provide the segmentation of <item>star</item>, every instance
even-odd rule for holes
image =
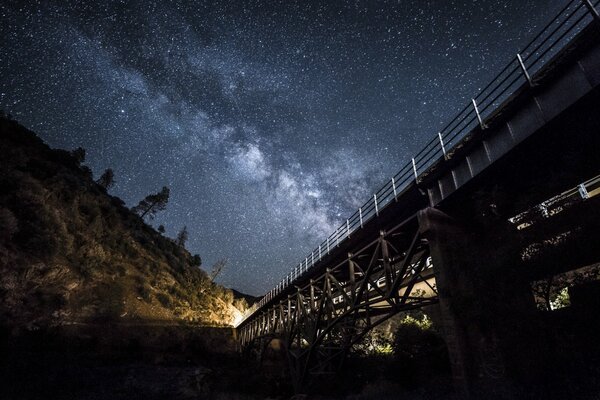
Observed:
[[[151,224],[165,226],[167,236],[174,237],[184,225],[189,229],[188,250],[201,255],[206,269],[219,259],[228,258],[230,263],[219,278],[222,284],[253,294],[261,294],[273,287],[341,224],[448,122],[517,52],[563,5],[563,0],[548,1],[542,8],[536,0],[508,0],[503,8],[494,0],[426,2],[415,0],[396,2],[303,2],[300,8],[291,3],[260,0],[255,2],[137,1],[127,2],[68,1],[60,2],[6,2],[0,5],[2,48],[0,55],[0,107],[39,134],[50,146],[67,149],[86,147],[88,165],[97,177],[107,168],[114,168],[116,184],[110,191],[130,206],[166,185],[172,190],[170,202]]]

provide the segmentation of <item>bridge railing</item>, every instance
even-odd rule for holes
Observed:
[[[405,191],[412,182],[418,181],[419,177],[442,159],[451,157],[452,150],[478,125],[483,129],[487,120],[524,85],[535,86],[535,75],[576,35],[593,20],[600,20],[598,13],[599,0],[570,0],[560,11],[501,71],[493,80],[477,93],[465,107],[449,122],[407,163],[366,202],[315,249],[258,302],[246,312],[245,319],[282,292],[355,232],[360,229]]]

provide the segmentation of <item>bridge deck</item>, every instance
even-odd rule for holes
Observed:
[[[520,145],[523,140],[533,135],[579,99],[596,89],[600,82],[600,50],[598,46],[599,29],[598,16],[590,7],[598,7],[600,0],[593,2],[571,0],[557,16],[489,84],[408,163],[367,202],[257,303],[237,326],[243,327],[266,310],[284,302],[302,288],[323,277],[327,269],[333,269],[351,259],[348,253],[369,245],[380,232],[389,230],[424,207],[442,203],[484,170]]]

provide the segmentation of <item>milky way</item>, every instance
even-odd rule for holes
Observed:
[[[171,187],[170,205],[151,224],[165,224],[167,236],[174,237],[185,224],[190,232],[188,250],[201,254],[206,270],[220,257],[230,260],[220,279],[222,283],[256,295],[271,288],[402,165],[488,82],[558,10],[564,1],[521,0],[497,1],[418,0],[341,2],[273,1],[207,1],[59,1],[1,2],[0,107],[56,148],[87,148],[87,163],[98,176],[106,167],[115,169],[116,186],[110,191],[131,205],[165,185]]]

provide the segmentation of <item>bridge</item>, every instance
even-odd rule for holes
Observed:
[[[525,356],[540,360],[532,349],[540,349],[535,337],[523,337],[507,327],[518,326],[529,332],[535,331],[536,311],[530,282],[600,262],[600,246],[590,246],[585,243],[600,243],[598,205],[600,162],[600,0],[571,0],[502,70],[393,177],[245,314],[237,329],[241,347],[264,346],[275,338],[283,343],[289,359],[292,378],[298,389],[313,376],[333,372],[349,350],[377,325],[402,311],[437,308],[449,353],[455,386],[463,393],[472,394],[487,384],[514,379],[528,380],[530,372],[513,361]]]

